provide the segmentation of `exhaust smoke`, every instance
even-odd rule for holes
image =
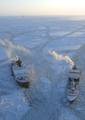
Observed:
[[[75,64],[73,60],[67,55],[63,55],[59,54],[54,51],[51,51],[49,52],[51,56],[52,55],[56,60],[63,61],[67,61],[65,62],[69,63],[70,67],[73,68],[74,68]]]
[[[5,40],[0,39],[0,46],[4,48],[7,55],[10,60],[16,60],[16,58],[18,55],[18,53],[22,54],[22,53],[26,54],[30,54],[30,50],[22,46],[15,44],[10,40],[8,39],[3,39]]]

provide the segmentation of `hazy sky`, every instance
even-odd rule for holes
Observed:
[[[0,0],[0,15],[85,15],[85,0]]]

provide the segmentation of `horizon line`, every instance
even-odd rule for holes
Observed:
[[[47,16],[68,16],[66,17],[71,16],[75,16],[73,17],[80,16],[85,16],[85,14],[78,14],[80,15],[74,14],[76,15],[72,14],[74,15],[70,14],[72,15],[66,14],[67,15],[62,14],[58,15],[60,14],[56,15],[0,15],[0,17],[13,17],[11,16],[15,17],[19,17],[17,16],[22,17],[36,17],[41,16],[41,17],[45,16],[49,17]]]

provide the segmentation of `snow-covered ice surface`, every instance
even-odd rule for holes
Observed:
[[[6,49],[6,45],[4,48],[1,41],[0,43],[0,120],[56,120],[85,120],[85,52],[84,54],[85,48],[85,39],[84,41],[85,33],[85,18],[83,17],[0,17],[0,40],[4,42],[5,38],[7,40],[10,46]],[[76,63],[82,72],[80,84],[80,95],[78,99],[72,104],[71,105],[66,101],[66,97],[65,93],[68,76],[69,65],[62,61],[57,61],[53,58],[47,53],[51,50],[54,50],[59,53],[62,54],[66,54],[70,56]],[[28,75],[30,82],[31,80],[31,85],[29,89],[23,89],[19,87],[11,75],[10,64],[10,60],[8,60],[7,56],[9,51],[13,58],[13,51],[22,58],[23,61],[26,67],[28,67]]]

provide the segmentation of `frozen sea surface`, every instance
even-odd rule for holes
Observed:
[[[0,17],[0,40],[4,42],[5,39],[9,41],[10,39],[10,43],[8,48],[6,50],[6,47],[1,44],[0,45],[0,120],[41,120],[73,120],[71,119],[78,120],[85,120],[85,66],[84,68],[85,62],[84,52],[85,50],[85,39],[84,41],[85,33],[85,21],[84,17],[80,18],[81,17]],[[68,78],[68,74],[69,66],[64,62],[54,60],[48,53],[50,50],[54,50],[62,54],[66,54],[70,56],[76,63],[80,69],[81,69],[82,73],[80,84],[80,95],[78,99],[71,105],[68,104],[66,100],[65,91],[66,86]],[[21,57],[24,63],[28,69],[28,74],[29,78],[31,81],[31,87],[28,89],[23,89],[18,86],[15,81],[11,75],[10,65],[10,61],[8,59],[7,55],[8,51],[13,57],[13,51]]]

